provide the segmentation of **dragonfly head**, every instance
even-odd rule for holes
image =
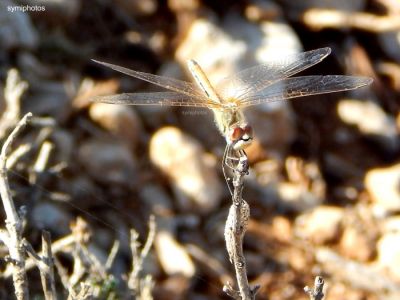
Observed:
[[[231,127],[229,131],[229,137],[228,135],[229,140],[228,142],[234,146],[232,147],[236,150],[243,149],[250,145],[253,139],[253,131],[251,126],[247,124],[244,124],[240,125],[236,124]]]

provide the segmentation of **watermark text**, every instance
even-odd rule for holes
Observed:
[[[7,8],[8,12],[14,13],[15,12],[24,12],[22,13],[31,12],[44,12],[46,9],[44,5],[8,5]]]

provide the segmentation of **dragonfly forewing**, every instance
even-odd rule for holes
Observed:
[[[285,79],[274,83],[273,85],[269,86],[263,90],[256,93],[250,93],[240,98],[241,106],[245,107],[258,104],[306,96],[351,90],[368,85],[372,83],[372,78],[366,77],[335,75],[328,75],[324,76],[304,76]]]
[[[104,62],[93,60],[95,62],[101,64],[110,68],[114,70],[136,78],[146,81],[169,90],[179,93],[183,94],[190,97],[196,98],[201,101],[205,99],[202,93],[195,84],[164,76],[160,76],[148,73],[136,71],[116,65]]]
[[[233,98],[242,98],[250,93],[254,94],[264,89],[275,82],[289,77],[317,64],[330,54],[331,48],[327,47],[291,55],[278,59],[272,60],[260,65],[243,70],[231,76],[227,77],[217,84],[216,89],[218,93],[221,97],[226,99]]]
[[[125,93],[112,95],[100,96],[92,98],[93,101],[98,102],[114,104],[129,105],[150,105],[173,106],[198,107],[216,108],[221,107],[213,103],[210,103],[206,97],[200,98],[194,98],[181,93],[173,92],[153,92],[151,93]]]

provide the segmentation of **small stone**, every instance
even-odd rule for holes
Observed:
[[[74,137],[71,131],[64,130],[59,128],[56,128],[51,137],[53,142],[54,143],[57,150],[58,151],[55,151],[53,155],[57,156],[56,157],[55,161],[60,162],[66,162],[70,161],[73,155],[76,146]]]
[[[24,48],[33,49],[37,47],[39,41],[39,37],[29,17],[28,13],[17,10],[19,6],[16,5],[13,1],[9,0],[2,0],[0,3],[0,24],[2,24],[0,27],[0,39],[1,41],[0,48],[6,51],[17,47]]]
[[[312,212],[301,215],[296,219],[295,224],[295,231],[296,235],[302,238],[310,240],[317,244],[325,244],[331,242],[335,240],[339,237],[341,229],[341,225],[343,217],[343,211],[341,208],[329,206],[322,206],[315,208]]]
[[[400,178],[400,164],[397,164],[390,167],[384,168],[380,168],[369,170],[366,175],[364,181],[365,187],[369,194],[373,202],[376,209],[388,213],[392,212],[396,212],[400,210],[400,190],[399,186]]]
[[[173,11],[177,13],[179,13],[183,11],[193,11],[198,9],[200,4],[198,0],[168,0],[168,7]]]
[[[195,266],[193,262],[185,248],[177,241],[175,239],[169,231],[163,230],[157,233],[155,239],[155,249],[160,263],[165,273],[169,275],[182,275],[189,278],[195,274]]]
[[[147,16],[152,14],[156,12],[158,5],[156,0],[115,0],[116,4],[125,12],[133,16]]]
[[[128,185],[128,186],[133,184],[136,176],[136,162],[132,154],[129,149],[125,144],[116,142],[115,140],[111,141],[99,140],[92,139],[84,142],[79,149],[78,158],[80,162],[87,170],[90,175],[97,180],[109,184],[109,185],[114,183],[119,184]]]
[[[293,236],[292,231],[292,227],[290,222],[287,218],[279,216],[275,216],[272,221],[272,229],[275,237],[278,241],[283,242],[289,242],[292,240]]]
[[[40,82],[30,82],[30,95],[23,103],[24,110],[30,111],[35,115],[42,115],[51,116],[55,118],[58,122],[63,122],[70,116],[72,109],[70,98],[67,92],[65,84],[63,82],[40,80]]]
[[[383,143],[389,149],[394,149],[398,147],[398,131],[396,127],[396,120],[383,111],[383,109],[375,103],[370,101],[362,101],[350,99],[345,99],[340,101],[337,108],[339,117],[346,123],[357,126],[362,134],[371,136]]]
[[[348,258],[353,259],[360,261],[365,262],[371,259],[375,252],[375,248],[372,241],[371,241],[366,234],[364,234],[355,228],[351,227],[347,227],[344,231],[341,238],[340,244],[340,248],[341,252],[344,256]]]
[[[136,145],[138,137],[141,131],[141,126],[139,118],[133,109],[126,106],[113,104],[113,105],[102,103],[95,103],[90,106],[89,113],[90,118],[94,121],[98,123],[104,128],[111,132],[126,142],[132,147]]]
[[[180,208],[185,211],[189,211],[205,213],[209,212],[219,205],[221,198],[222,190],[222,186],[217,175],[215,167],[209,163],[207,156],[199,143],[176,128],[172,127],[165,127],[155,133],[150,143],[150,157],[153,163],[163,171],[171,180]]]
[[[289,180],[284,182],[278,182],[276,186],[277,192],[283,204],[298,211],[304,211],[315,207],[321,204],[325,198],[326,185],[324,181],[318,166],[315,162],[306,162],[297,157],[288,157],[285,162],[286,172],[288,174]]]
[[[400,265],[400,242],[399,244],[400,236],[400,232],[390,232],[383,235],[381,239],[379,240],[377,245],[378,257],[377,262],[380,267],[388,271],[396,280],[400,280],[400,270],[398,266]]]
[[[141,188],[140,192],[140,196],[151,208],[153,213],[157,215],[167,215],[171,213],[173,209],[172,201],[164,189],[158,185],[152,184],[147,184]]]
[[[69,233],[69,224],[73,218],[68,214],[66,210],[54,204],[50,203],[40,203],[35,205],[32,212],[32,222],[35,224],[36,228],[50,229],[57,235],[65,235]]]
[[[380,45],[383,50],[387,55],[398,63],[400,62],[400,31],[399,30],[395,31],[382,32],[377,35],[377,39]]]

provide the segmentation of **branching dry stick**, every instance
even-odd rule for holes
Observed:
[[[54,259],[52,254],[51,245],[51,239],[49,231],[42,231],[42,251],[43,255],[39,256],[34,250],[30,244],[26,241],[24,242],[27,251],[31,258],[35,261],[40,273],[41,280],[44,293],[46,300],[53,300],[57,299],[55,287],[54,272]]]
[[[22,81],[17,70],[12,68],[8,73],[4,92],[4,96],[6,104],[5,112],[4,112],[0,121],[0,140],[5,136],[9,129],[13,127],[18,121],[20,117],[20,100],[23,94],[28,87],[28,85],[26,82]]]
[[[324,284],[324,280],[321,276],[317,276],[315,279],[314,286],[315,287],[311,288],[307,286],[304,289],[305,292],[309,295],[310,299],[311,300],[322,300],[324,296],[323,290]]]
[[[13,279],[15,291],[17,299],[29,299],[28,288],[25,266],[25,248],[23,247],[22,232],[22,224],[14,205],[9,186],[7,175],[7,154],[11,145],[21,131],[27,124],[32,116],[32,113],[27,113],[19,122],[16,127],[7,138],[1,150],[0,159],[0,193],[6,216],[6,220],[5,221],[8,234],[4,241],[9,251],[10,261],[13,267]]]
[[[153,284],[152,278],[149,276],[144,277],[146,278],[141,278],[140,274],[142,270],[144,260],[148,254],[152,245],[153,244],[156,232],[156,224],[155,219],[153,215],[151,215],[149,221],[149,229],[148,236],[144,245],[140,251],[139,249],[140,245],[138,241],[138,234],[135,230],[131,229],[131,239],[130,246],[132,254],[132,269],[129,275],[128,284],[129,289],[132,290],[137,299],[152,299],[151,295],[151,291]]]
[[[236,300],[254,300],[259,287],[259,286],[250,287],[247,276],[246,264],[242,246],[243,242],[243,238],[246,230],[250,213],[250,209],[248,204],[242,197],[242,193],[244,185],[244,176],[248,174],[248,169],[249,167],[247,157],[243,150],[241,151],[238,163],[234,170],[232,203],[226,223],[224,235],[225,235],[226,245],[230,261],[234,266],[239,290],[235,290],[228,282],[223,288],[224,292]]]

